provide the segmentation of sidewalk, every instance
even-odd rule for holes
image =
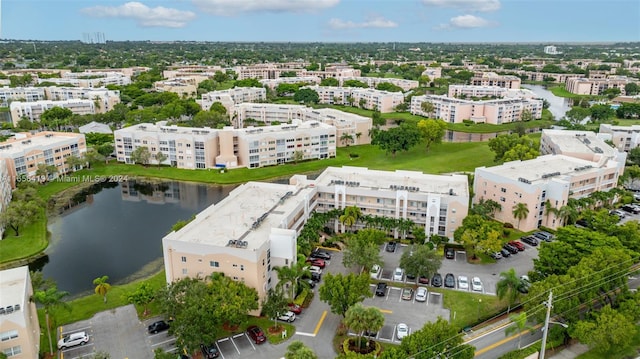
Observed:
[[[512,323],[509,318],[505,318],[487,325],[476,329],[472,328],[467,332],[465,334],[463,338],[464,342],[468,342],[485,334],[505,327]]]
[[[570,345],[559,352],[553,355],[547,357],[549,358],[562,359],[571,359],[575,358],[581,354],[586,352],[589,350],[588,346],[580,343]]]

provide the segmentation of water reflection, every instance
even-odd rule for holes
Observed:
[[[573,103],[571,99],[555,96],[551,91],[547,90],[544,86],[538,85],[523,85],[522,87],[530,90],[535,93],[538,97],[546,100],[550,105],[548,109],[553,115],[555,120],[559,120],[565,116],[566,112],[570,110]]]

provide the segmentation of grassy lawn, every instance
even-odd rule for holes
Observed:
[[[591,350],[578,356],[577,359],[601,359],[599,358],[618,359],[633,358],[637,357],[640,350],[640,326],[638,326],[638,329],[634,338],[631,344],[627,346],[622,348],[616,347],[611,350],[604,353],[598,352]]]
[[[0,263],[6,263],[27,258],[33,255],[38,254],[44,251],[48,244],[46,224],[45,214],[43,209],[40,214],[39,218],[33,223],[20,229],[20,236],[16,238],[14,230],[9,227],[5,228],[6,236],[0,243]]]
[[[455,326],[461,329],[465,327],[473,325],[482,319],[486,319],[502,311],[506,304],[498,300],[496,296],[467,292],[462,292],[454,290],[448,290],[441,288],[429,287],[430,292],[443,293],[443,301],[444,307],[450,310],[450,323]]]
[[[556,96],[574,99],[579,99],[587,97],[587,98],[592,96],[584,95],[580,95],[572,93],[568,91],[563,87],[565,86],[554,86],[547,89],[550,91]]]

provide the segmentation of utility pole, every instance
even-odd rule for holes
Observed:
[[[547,307],[547,309],[545,321],[543,328],[542,346],[541,349],[539,359],[544,359],[545,357],[545,350],[547,338],[547,336],[549,328],[550,316],[552,305],[552,291],[550,291],[548,301],[544,303]]]

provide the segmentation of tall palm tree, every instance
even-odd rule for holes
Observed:
[[[522,219],[526,219],[529,213],[529,211],[528,207],[526,203],[518,203],[512,207],[513,215],[518,221],[518,229],[520,226],[520,222]]]
[[[579,215],[579,211],[573,206],[569,205],[565,205],[558,209],[557,214],[558,218],[560,218],[563,225],[567,225],[573,223],[578,219]]]
[[[288,283],[289,283],[289,290],[287,294],[290,300],[294,300],[296,295],[297,289],[297,285],[300,278],[304,275],[308,273],[308,271],[302,268],[304,263],[298,262],[290,266],[274,267],[275,272],[276,271],[279,281],[277,285],[281,287]]]
[[[50,350],[50,354],[53,355],[53,343],[51,337],[51,312],[53,308],[60,307],[68,307],[68,305],[61,300],[66,296],[70,294],[65,291],[59,291],[55,285],[53,285],[45,290],[37,291],[34,293],[31,299],[34,302],[42,306],[44,310],[45,314],[46,323],[47,331],[49,342]]]
[[[524,311],[518,314],[510,314],[509,318],[513,323],[515,325],[510,326],[505,329],[505,335],[509,335],[513,333],[513,332],[517,332],[519,336],[518,339],[518,349],[521,349],[521,345],[522,333],[525,330],[529,330],[533,328],[527,324],[527,313]]]
[[[547,199],[544,204],[545,209],[545,213],[547,224],[548,226],[549,216],[551,214],[558,215],[558,211],[554,206],[553,208],[549,199]]]
[[[508,308],[507,313],[511,312],[510,311],[510,307],[515,303],[521,293],[518,290],[518,289],[522,283],[521,279],[517,275],[514,269],[512,268],[507,271],[500,273],[500,279],[496,285],[496,293],[499,299],[501,300],[506,297],[508,301]]]
[[[108,302],[107,301],[107,294],[110,289],[111,289],[111,285],[108,283],[109,277],[107,276],[103,276],[93,280],[93,284],[95,285],[95,293],[99,295],[102,295],[104,303]]]
[[[353,136],[350,134],[345,132],[340,136],[340,140],[343,144],[344,145],[349,146],[350,143],[353,142]]]
[[[349,106],[353,107],[354,101],[355,101],[354,97],[349,95],[346,99],[349,104]]]

